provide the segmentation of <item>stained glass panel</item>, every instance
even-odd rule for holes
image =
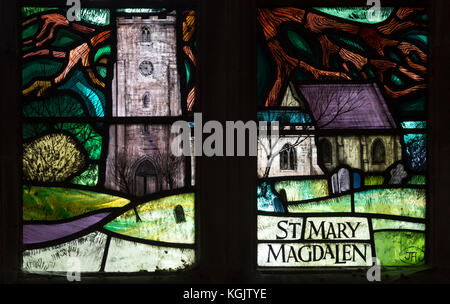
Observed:
[[[174,157],[172,143],[177,134],[171,134],[171,123],[181,118],[190,122],[191,113],[196,106],[196,19],[194,11],[142,8],[107,9],[103,8],[82,8],[76,15],[80,20],[69,21],[67,7],[44,8],[34,7],[22,7],[22,74],[21,91],[22,95],[23,187],[22,193],[23,221],[23,272],[52,274],[73,271],[75,265],[80,273],[177,271],[188,269],[196,262],[195,198],[194,159],[186,156]],[[136,117],[147,123],[134,123]],[[161,120],[157,124],[151,120],[156,117]]]
[[[384,7],[376,17],[370,15],[370,7],[323,7],[305,8],[282,7],[257,9],[258,38],[257,46],[258,80],[258,117],[260,121],[279,122],[279,135],[260,134],[258,141],[257,196],[258,220],[258,267],[324,267],[371,266],[375,257],[382,266],[402,266],[425,264],[425,242],[427,195],[426,178],[427,142],[426,101],[427,49],[428,45],[427,14],[423,8]],[[296,154],[297,167],[280,166],[286,153],[286,144]]]

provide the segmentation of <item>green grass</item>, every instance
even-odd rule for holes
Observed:
[[[398,231],[383,231],[381,232],[374,232],[374,238],[377,258],[379,259],[382,266],[397,266],[420,265],[424,264],[425,237],[424,233],[420,232]]]
[[[425,218],[425,212],[426,198],[424,189],[400,188],[388,188],[384,189],[372,189],[354,193],[355,212],[360,213],[370,213],[391,215],[404,216],[418,218]],[[311,212],[351,212],[351,195],[347,194],[333,198],[325,197],[324,199],[313,202],[289,205],[288,212],[298,212],[302,213]],[[293,196],[298,194],[297,198],[302,194],[298,185],[294,188],[292,184],[288,184],[290,187],[285,188],[288,195],[288,201],[292,201]]]
[[[391,229],[409,229],[413,230],[424,231],[425,229],[425,224],[411,222],[386,219],[373,218],[372,221],[372,226],[374,230]]]
[[[105,208],[121,207],[129,203],[129,200],[123,198],[101,193],[90,191],[74,189],[51,187],[23,186],[23,220],[56,220],[69,218],[83,214],[88,212]]]
[[[137,210],[141,221],[137,222],[135,212],[132,210],[128,211],[104,226],[104,228],[117,233],[137,238],[166,242],[179,243],[194,243],[195,239],[194,202],[194,193],[183,194],[175,195],[148,202],[137,207]],[[176,223],[174,212],[174,208],[179,205],[183,206],[186,222]]]
[[[425,185],[426,183],[426,179],[425,175],[414,175],[408,183],[408,184],[417,185]]]
[[[364,185],[366,186],[370,186],[383,185],[384,181],[384,177],[382,176],[366,176],[364,179]]]
[[[287,199],[289,201],[298,201],[312,199],[316,198],[325,197],[329,195],[328,188],[328,184],[326,179],[315,179],[311,180],[291,180],[276,182],[275,187],[276,191],[280,192],[282,188],[286,191]]]
[[[329,212],[351,212],[351,199],[350,195],[345,195],[335,198],[331,198],[318,201],[319,202],[302,203],[288,206],[288,211],[291,212],[307,213],[312,212],[310,213],[318,212],[316,213]]]
[[[424,189],[400,188],[388,188],[386,189],[374,189],[355,193],[355,211],[363,213],[371,213],[393,215],[420,218],[425,218],[425,213],[426,197]]]

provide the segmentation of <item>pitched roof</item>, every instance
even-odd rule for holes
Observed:
[[[310,109],[315,121],[317,128],[322,129],[392,129],[397,127],[383,97],[376,84],[298,84],[296,87],[300,95],[304,97]]]

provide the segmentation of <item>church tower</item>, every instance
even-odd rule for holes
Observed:
[[[145,19],[136,15],[130,18],[122,17],[117,17],[117,61],[115,67],[113,85],[112,116],[181,116],[180,82],[177,68],[176,25],[176,15],[172,13],[163,17],[157,16],[151,16]]]
[[[177,66],[176,23],[176,15],[174,11],[164,16],[151,16],[144,18],[139,16],[117,17],[117,58],[114,71],[112,102],[112,117],[168,117],[181,115],[181,105],[180,82]],[[171,145],[176,135],[170,133],[171,124],[117,124],[110,126],[109,131],[110,138],[106,168],[105,187],[138,196],[140,196],[160,191],[179,188],[184,186],[185,168],[185,158],[172,156]]]

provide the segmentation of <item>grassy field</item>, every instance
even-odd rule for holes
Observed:
[[[321,197],[325,197],[329,195],[328,188],[328,183],[326,179],[315,179],[311,180],[291,180],[276,182],[274,187],[278,193],[282,189],[286,190],[287,200],[290,201],[298,201],[312,199]]]
[[[316,202],[304,203],[294,204],[288,206],[288,211],[291,212],[307,213],[309,212],[313,213],[314,212],[351,212],[351,199],[350,195],[344,195],[339,197],[333,198],[324,199]]]
[[[419,185],[425,185],[426,183],[426,177],[423,175],[414,175],[408,183],[408,184]]]
[[[371,213],[421,218],[425,218],[426,206],[426,190],[406,187],[400,188],[377,188],[376,186],[382,184],[384,179],[382,176],[367,176],[364,183],[374,188],[362,191],[357,189],[354,193],[354,202],[355,212],[360,213]],[[311,180],[290,180],[275,182],[274,184],[277,192],[283,189],[286,191],[287,201],[296,203],[288,206],[288,212],[351,212],[351,195],[347,193],[340,196],[329,197],[327,179],[313,179]],[[424,178],[420,175],[416,175],[411,179],[410,184],[423,184]],[[269,201],[273,199],[274,195],[267,195]],[[310,200],[317,199],[316,201],[303,203],[302,201]]]
[[[131,210],[118,217],[111,222],[104,226],[104,228],[114,232],[132,237],[165,242],[180,243],[194,243],[195,239],[194,202],[194,193],[183,194],[175,195],[148,202],[137,207],[137,210],[141,221],[137,222],[135,212]],[[178,223],[175,221],[174,208],[179,205],[182,206],[185,214],[185,221]]]
[[[121,207],[129,203],[129,200],[119,197],[106,194],[83,190],[52,187],[23,186],[23,220],[56,220],[69,218],[83,214],[92,211],[106,208]]]
[[[413,230],[424,231],[425,229],[425,224],[412,222],[393,220],[389,219],[385,219],[373,218],[372,221],[372,225],[374,230],[391,229],[409,229]]]
[[[425,236],[423,232],[397,231],[384,231],[380,232],[374,232],[374,238],[377,258],[378,258],[383,266],[397,266],[420,265],[424,264]]]
[[[403,216],[419,218],[425,218],[425,212],[426,200],[425,189],[403,188],[388,188],[384,189],[374,189],[355,193],[355,212],[383,214]]]

